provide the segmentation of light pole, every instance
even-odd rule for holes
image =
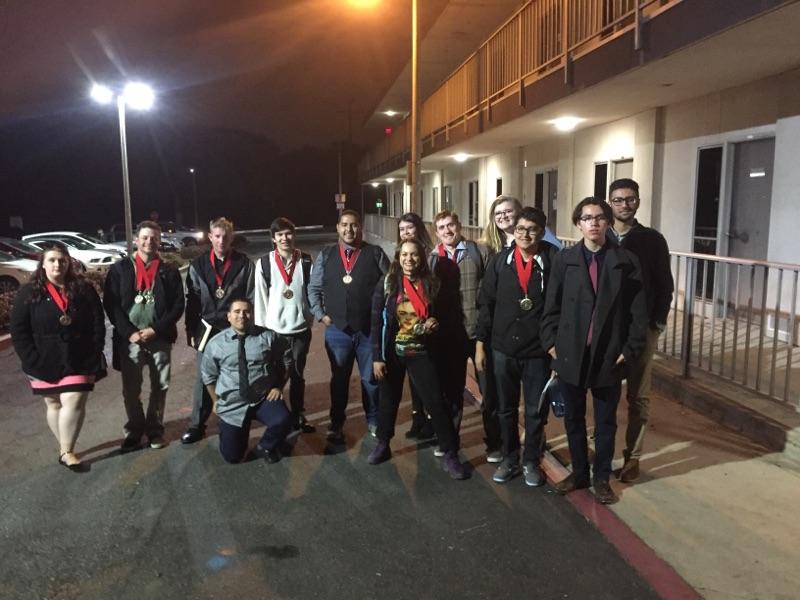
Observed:
[[[199,215],[198,208],[197,192],[196,181],[195,168],[188,168],[192,178],[193,197],[194,215],[194,223],[196,228],[200,229]]]
[[[410,211],[416,213],[417,209],[420,169],[421,165],[419,147],[419,110],[418,87],[418,31],[417,0],[411,0],[412,4],[412,68],[411,111],[411,156],[409,161],[407,178],[409,183],[411,196],[410,201]]]
[[[133,228],[131,206],[126,134],[126,105],[136,110],[149,110],[154,102],[154,92],[148,85],[138,82],[131,82],[126,84],[120,93],[116,93],[109,87],[99,84],[94,84],[91,89],[90,94],[95,101],[102,104],[109,104],[116,98],[118,113],[122,168],[124,204],[124,215],[128,255],[133,253]]]

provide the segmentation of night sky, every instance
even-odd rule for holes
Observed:
[[[362,125],[410,57],[410,9],[404,0],[385,0],[372,10],[354,10],[346,0],[240,0],[236,2],[165,0],[116,1],[46,0],[0,0],[0,227],[7,228],[9,215],[23,216],[25,233],[50,228],[93,230],[122,221],[122,184],[116,107],[93,104],[87,93],[92,81],[114,83],[136,79],[152,84],[157,94],[156,107],[145,114],[128,110],[128,145],[134,221],[155,210],[166,220],[182,212],[184,222],[193,220],[190,166],[195,168],[201,221],[225,213],[242,228],[267,225],[277,214],[285,214],[300,224],[334,221],[333,193],[337,191],[337,148],[342,144],[345,187],[351,207],[360,208],[360,192],[355,171],[362,150],[383,134]],[[447,0],[422,2],[421,27],[423,32],[441,11]]]

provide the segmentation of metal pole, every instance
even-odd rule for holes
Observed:
[[[120,94],[117,99],[119,122],[121,153],[123,183],[124,205],[124,214],[127,248],[128,254],[132,256],[133,250],[133,227],[131,209],[130,188],[129,179],[127,149],[125,119],[125,100]]]
[[[411,156],[408,167],[408,180],[410,188],[410,212],[417,212],[417,208],[420,168],[419,143],[419,110],[418,87],[418,33],[417,0],[412,0],[412,69],[411,112]]]
[[[193,194],[194,210],[194,217],[195,227],[199,229],[200,227],[197,194],[196,179],[195,170],[194,168],[190,169],[192,177]]]

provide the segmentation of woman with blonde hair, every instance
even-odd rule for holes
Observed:
[[[19,289],[12,311],[10,329],[14,348],[21,360],[23,372],[28,376],[34,395],[43,396],[47,407],[47,422],[60,446],[58,463],[72,470],[80,472],[87,469],[73,451],[84,419],[86,400],[96,381],[107,373],[103,351],[105,340],[105,318],[98,294],[90,283],[74,272],[67,248],[59,242],[48,242],[42,249],[42,255],[29,283]]]
[[[514,239],[514,227],[516,220],[522,209],[520,201],[516,197],[505,195],[500,195],[492,203],[489,210],[489,218],[481,241],[489,250],[490,254],[495,254],[509,246]]]

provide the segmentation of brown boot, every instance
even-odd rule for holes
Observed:
[[[639,463],[639,459],[628,459],[622,468],[619,477],[621,482],[626,483],[632,483],[638,480],[640,474]]]

